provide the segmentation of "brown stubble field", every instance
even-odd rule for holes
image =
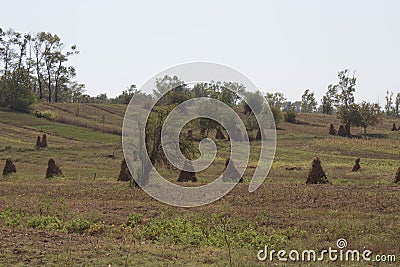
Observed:
[[[32,115],[0,112],[0,158],[2,163],[11,156],[17,168],[17,174],[0,179],[0,265],[24,265],[145,266],[197,266],[204,265],[227,266],[231,260],[233,266],[268,266],[269,262],[257,262],[257,251],[267,245],[277,249],[323,249],[330,246],[334,247],[338,238],[346,238],[351,249],[367,248],[378,254],[395,254],[400,258],[400,187],[392,183],[399,164],[400,141],[399,133],[389,131],[394,120],[385,119],[383,123],[370,129],[371,139],[367,140],[332,137],[327,134],[329,124],[334,122],[336,129],[339,123],[334,116],[314,114],[299,114],[300,124],[279,123],[276,157],[271,171],[263,185],[253,193],[248,193],[248,185],[253,169],[247,170],[244,183],[238,185],[225,197],[209,205],[195,208],[176,208],[156,201],[137,188],[116,181],[123,154],[119,145],[120,137],[103,129],[103,117],[105,129],[117,128],[123,117],[123,108],[104,105],[97,107],[81,105],[78,109],[74,106],[50,107],[44,104],[42,109],[58,114],[64,120],[37,118]],[[319,156],[331,185],[305,185],[309,167],[314,156]],[[210,182],[214,173],[222,172],[228,145],[226,141],[217,141],[222,150],[210,170],[199,174],[199,184]],[[63,176],[51,179],[44,179],[47,161],[50,157],[54,157],[63,172]],[[39,151],[33,148],[36,136],[42,134],[41,129],[48,134],[49,147]],[[361,172],[350,173],[356,157],[361,157]],[[178,172],[164,170],[165,174],[173,181],[177,178]],[[249,165],[256,164],[257,154],[253,153]],[[299,171],[287,171],[286,167],[301,167]],[[362,266],[358,262],[342,266]],[[116,148],[115,159],[108,157]],[[257,150],[258,143],[254,141],[252,149]],[[353,134],[358,134],[360,129],[353,129]],[[317,262],[309,266],[321,266]],[[341,266],[338,262],[331,266]]]

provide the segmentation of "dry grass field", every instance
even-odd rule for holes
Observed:
[[[328,135],[329,124],[333,122],[337,129],[340,123],[335,116],[316,114],[298,114],[298,125],[283,122],[278,125],[276,154],[272,169],[263,185],[253,193],[248,193],[248,186],[253,169],[247,169],[243,184],[238,184],[229,194],[212,204],[195,208],[176,208],[156,201],[139,189],[117,181],[120,165],[123,158],[120,135],[125,105],[41,104],[36,106],[31,115],[0,111],[0,160],[2,168],[6,158],[12,158],[18,172],[0,179],[0,266],[55,266],[230,266],[297,266],[294,262],[261,262],[257,261],[257,252],[266,245],[273,249],[299,250],[312,249],[320,251],[330,246],[335,248],[337,239],[346,238],[349,249],[370,250],[375,254],[396,255],[400,262],[400,187],[393,183],[395,173],[400,164],[400,133],[390,131],[393,122],[400,126],[400,120],[386,119],[380,124],[369,129],[370,140],[351,139]],[[222,172],[229,145],[228,141],[216,141],[220,151],[212,166],[198,175],[198,184],[210,183],[215,173]],[[320,158],[330,184],[320,185],[305,185],[310,163],[316,155]],[[398,263],[334,262],[297,262],[298,266],[398,266]],[[64,175],[51,179],[44,178],[49,157],[55,158]],[[39,150],[35,148],[36,136],[47,133],[49,147]],[[256,165],[259,143],[253,141],[250,165]],[[161,170],[172,182],[177,179],[179,171]],[[357,157],[361,157],[361,172],[352,173],[351,169]],[[34,115],[35,111],[41,114],[51,114],[49,119]],[[300,167],[301,170],[288,171],[285,167]],[[359,134],[360,129],[352,129],[354,135]],[[115,150],[115,160],[110,157]]]

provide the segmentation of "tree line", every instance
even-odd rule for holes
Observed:
[[[55,102],[96,103],[106,103],[127,104],[131,101],[138,104],[143,104],[150,107],[154,98],[162,94],[172,87],[174,88],[173,92],[167,94],[159,104],[178,103],[193,97],[210,97],[218,99],[232,107],[243,105],[240,99],[240,95],[244,95],[248,101],[256,101],[261,98],[267,100],[277,123],[282,119],[291,122],[296,122],[296,113],[301,112],[306,113],[317,112],[325,114],[335,114],[348,126],[367,127],[377,123],[381,114],[400,117],[400,92],[393,98],[393,92],[387,91],[386,103],[383,109],[376,103],[355,103],[354,95],[357,79],[348,69],[338,72],[338,83],[329,85],[319,105],[313,92],[309,89],[305,90],[299,101],[292,102],[287,100],[282,92],[273,93],[247,92],[243,85],[230,81],[207,83],[199,83],[191,87],[177,77],[171,77],[167,76],[157,79],[152,94],[148,94],[137,89],[134,83],[115,98],[108,98],[105,93],[94,96],[85,95],[85,85],[76,82],[76,68],[69,63],[69,59],[73,56],[79,54],[76,44],[66,47],[58,35],[46,32],[30,33],[20,33],[12,29],[4,30],[0,28],[0,106],[9,108],[16,111],[27,111],[31,105],[38,101]],[[226,87],[232,88],[234,93],[226,89]]]
[[[0,105],[5,106],[18,111],[26,111],[30,105],[37,101],[58,102],[72,102],[76,97],[82,93],[84,89],[84,85],[74,80],[76,73],[76,69],[68,63],[69,57],[79,54],[76,45],[66,47],[58,35],[46,32],[30,33],[21,33],[12,29],[4,30],[0,28]]]
[[[248,92],[243,84],[232,82],[223,82],[219,81],[210,83],[197,83],[191,87],[177,77],[172,77],[166,76],[156,80],[153,95],[157,97],[163,94],[171,88],[175,88],[164,96],[162,100],[158,105],[178,104],[192,97],[210,97],[215,98],[236,109],[248,114],[246,126],[250,128],[254,128],[258,127],[252,119],[251,111],[244,101],[241,101],[241,95],[253,107],[261,107],[264,100],[268,102],[276,123],[278,123],[283,119],[288,122],[296,123],[296,113],[309,113],[316,112],[326,114],[335,114],[349,130],[351,126],[363,128],[365,136],[367,133],[367,128],[380,122],[383,113],[387,116],[399,116],[400,92],[393,104],[391,101],[392,94],[388,93],[385,113],[378,103],[371,103],[364,101],[356,104],[354,95],[356,88],[357,78],[347,69],[338,72],[338,82],[328,86],[328,90],[322,98],[319,107],[314,94],[311,90],[306,89],[302,95],[301,100],[293,102],[287,100],[283,93],[279,92],[274,93]],[[135,94],[132,99],[136,96],[144,97],[135,89]],[[228,90],[227,86],[234,91]],[[146,96],[151,98],[151,95]]]

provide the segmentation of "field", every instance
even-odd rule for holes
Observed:
[[[30,115],[0,111],[0,162],[4,163],[6,158],[12,158],[17,168],[17,173],[0,179],[0,266],[18,265],[117,266],[266,266],[273,264],[277,266],[297,265],[290,262],[259,262],[256,253],[266,245],[272,249],[299,250],[312,249],[320,251],[329,247],[336,248],[336,241],[341,237],[348,241],[348,249],[371,250],[373,254],[396,255],[400,262],[400,187],[392,182],[399,164],[400,147],[399,132],[390,132],[393,121],[400,126],[400,119],[384,119],[382,123],[368,130],[371,139],[351,139],[328,135],[329,124],[340,125],[335,116],[316,114],[298,114],[299,124],[279,123],[277,149],[272,169],[263,185],[253,193],[248,193],[248,186],[253,169],[247,169],[243,184],[238,184],[229,194],[212,204],[195,208],[175,208],[156,201],[139,189],[117,180],[123,156],[120,137],[125,105],[38,104]],[[216,141],[220,150],[211,169],[198,174],[199,184],[209,183],[216,172],[222,172],[229,145],[228,141]],[[311,161],[316,155],[320,158],[330,184],[322,185],[305,185]],[[380,266],[397,264],[369,262],[326,262],[297,263],[302,266]],[[48,158],[54,158],[64,173],[61,177],[44,179]],[[48,136],[48,148],[38,150],[34,147],[36,137],[44,133]],[[361,171],[356,173],[350,171],[357,157],[361,158]],[[178,178],[178,171],[162,170],[172,182]],[[254,152],[248,165],[255,165],[257,157]],[[285,167],[300,167],[302,170],[288,171]],[[256,151],[260,144],[254,141],[251,148]],[[354,135],[361,129],[352,129]]]

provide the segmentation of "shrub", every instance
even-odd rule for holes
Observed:
[[[296,123],[296,118],[297,114],[296,111],[292,110],[287,110],[289,111],[286,111],[284,118],[286,122],[295,123]]]
[[[88,230],[89,235],[94,235],[99,233],[103,233],[105,230],[105,226],[102,221],[95,223],[90,225],[90,226]]]
[[[271,106],[270,108],[276,125],[277,124],[282,120],[282,113],[280,109],[281,108]]]
[[[134,213],[133,213],[128,216],[126,225],[131,227],[135,227],[137,225],[142,223],[143,219],[142,215]]]
[[[62,228],[62,222],[58,217],[54,216],[44,216],[38,215],[40,216],[33,216],[29,218],[28,218],[26,223],[28,227],[41,229],[52,230],[61,230]]]
[[[10,207],[8,207],[1,211],[0,212],[0,219],[4,220],[6,226],[9,227],[14,227],[21,226],[22,224],[22,222],[23,214],[20,212],[17,213],[13,211],[14,210]]]
[[[50,120],[54,120],[56,118],[56,114],[51,112],[52,111],[47,110],[45,111],[35,111],[35,117],[40,118],[44,118]]]
[[[81,233],[83,232],[91,227],[91,223],[87,220],[78,218],[79,219],[73,219],[65,223],[65,227],[69,234],[70,233]]]
[[[272,231],[267,235],[258,231],[245,221],[237,220],[232,220],[228,218],[222,223],[221,216],[214,214],[206,219],[205,217],[183,218],[178,217],[170,219],[165,217],[156,218],[141,226],[135,233],[136,237],[143,240],[149,240],[154,242],[167,243],[178,245],[195,246],[202,246],[225,247],[228,239],[232,247],[251,248],[257,248],[264,245],[281,246],[285,244],[287,240],[287,234],[279,232]]]
[[[24,69],[17,69],[12,72],[6,77],[3,76],[0,82],[0,106],[10,107],[9,108],[14,111],[24,112],[28,112],[31,105],[33,105],[37,100],[36,96],[33,91],[33,85],[29,73]]]

